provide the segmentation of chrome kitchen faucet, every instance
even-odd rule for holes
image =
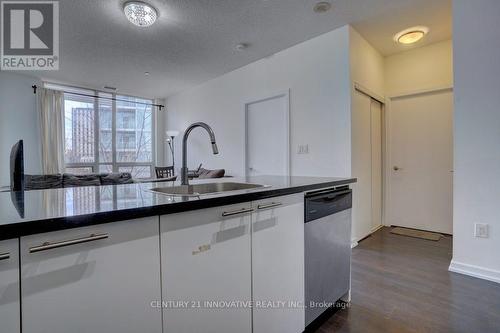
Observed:
[[[181,181],[181,185],[189,185],[188,178],[187,155],[187,140],[190,133],[193,129],[197,127],[201,127],[205,129],[208,133],[210,137],[213,153],[214,155],[219,153],[216,141],[214,132],[211,127],[207,124],[203,122],[198,122],[190,125],[186,130],[183,137],[182,154],[182,158]]]

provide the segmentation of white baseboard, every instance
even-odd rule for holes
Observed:
[[[339,299],[343,301],[349,303],[351,302],[351,289],[349,289],[349,291]]]
[[[486,268],[478,266],[461,263],[456,261],[452,260],[449,267],[449,271],[470,276],[490,281],[500,283],[500,271]]]
[[[368,237],[372,234],[379,230],[380,229],[386,226],[382,225],[380,225],[372,229],[370,233],[365,236],[356,238],[352,238],[351,241],[351,248],[353,248],[357,246],[359,241]]]

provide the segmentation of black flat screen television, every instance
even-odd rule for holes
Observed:
[[[24,163],[23,144],[23,140],[19,140],[11,149],[10,162],[10,173],[11,179],[10,177],[11,182],[10,183],[11,191],[24,191]]]

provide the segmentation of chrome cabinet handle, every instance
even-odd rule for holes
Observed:
[[[283,205],[282,204],[281,202],[271,202],[273,203],[258,205],[258,209],[262,210],[263,209],[267,209],[279,206]]]
[[[234,211],[227,212],[223,212],[222,215],[224,217],[230,216],[247,213],[252,212],[255,210],[251,208],[242,208],[242,209]]]
[[[10,258],[10,253],[0,253],[0,260],[6,260]]]
[[[110,238],[108,234],[91,234],[90,236],[65,241],[50,243],[52,242],[46,242],[41,245],[32,247],[29,250],[30,253],[34,253],[43,251],[53,249],[84,243],[99,240]]]

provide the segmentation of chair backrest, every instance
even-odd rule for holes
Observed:
[[[174,167],[172,166],[169,166],[165,167],[155,167],[156,177],[159,178],[169,178],[174,176]]]

